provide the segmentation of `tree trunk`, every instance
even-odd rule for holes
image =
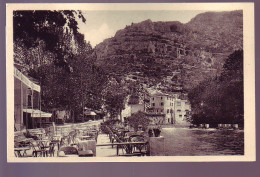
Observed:
[[[122,122],[122,111],[121,107],[119,112],[120,116],[120,122]]]

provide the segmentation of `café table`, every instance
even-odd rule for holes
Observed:
[[[52,136],[53,140],[59,140],[63,137],[60,135],[54,135]]]
[[[44,133],[39,133],[41,132],[37,133],[36,134],[37,136],[41,141]]]
[[[93,152],[93,156],[97,155],[96,154],[96,141],[94,140],[79,140],[77,144],[78,148],[78,151],[84,151],[91,150]]]
[[[77,137],[81,140],[89,140],[93,137],[91,136],[79,136]]]
[[[17,156],[19,157],[23,157],[27,150],[31,150],[30,149],[29,147],[17,147],[19,148],[14,148],[14,151],[17,152]],[[23,151],[24,152],[22,156],[21,151]]]

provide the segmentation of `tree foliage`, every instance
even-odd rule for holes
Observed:
[[[121,112],[124,108],[126,95],[126,91],[123,87],[122,84],[113,77],[111,77],[108,81],[108,82],[105,89],[102,92],[105,107],[106,111],[110,114],[110,116],[112,119],[119,115],[121,115]]]
[[[84,106],[93,110],[100,110],[103,108],[109,113],[111,117],[116,117],[124,107],[124,103],[126,95],[125,89],[122,88],[122,84],[118,78],[111,76],[101,68],[95,65],[96,57],[90,44],[84,40],[84,35],[80,34],[78,30],[78,21],[87,22],[81,11],[61,10],[63,11],[15,11],[13,15],[14,23],[14,59],[16,63],[26,66],[26,71],[29,76],[35,78],[40,82],[42,93],[42,109],[49,110],[55,109],[68,110],[73,110],[75,116],[78,117],[82,116]]]
[[[221,76],[211,79],[205,81],[195,88],[189,91],[189,99],[191,103],[192,109],[192,116],[190,121],[195,124],[202,123],[211,123],[215,124],[222,123],[238,123],[243,125],[244,117],[244,113],[243,82],[243,51],[239,50],[231,54],[226,60],[222,71]]]
[[[95,57],[92,53],[93,53],[91,45],[84,40],[84,36],[78,32],[78,20],[87,21],[80,11],[15,11],[13,16],[14,20],[14,59],[16,63],[20,63],[27,67],[27,74],[39,81],[42,89],[42,108],[46,110],[57,109],[66,109],[73,110],[77,117],[85,106],[95,110],[100,109],[102,105],[102,99],[101,92],[105,86],[106,78],[102,70],[94,65]]]
[[[135,129],[136,130],[138,130],[138,126],[141,125],[142,125],[142,126],[145,130],[148,126],[150,122],[150,120],[146,115],[144,112],[139,111],[139,112],[133,114],[129,117],[127,118],[129,125]]]

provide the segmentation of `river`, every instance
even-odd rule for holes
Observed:
[[[200,129],[178,128],[162,128],[161,136],[165,136],[165,156],[185,156],[220,155],[244,155],[244,130],[228,130],[206,129]]]

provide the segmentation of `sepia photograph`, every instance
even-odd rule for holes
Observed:
[[[254,5],[249,3],[212,3],[128,4],[117,4],[7,4],[7,56],[6,60],[7,90],[7,127],[8,147],[7,158],[8,162],[89,162],[93,161],[120,162],[179,161],[255,161],[254,55]]]

